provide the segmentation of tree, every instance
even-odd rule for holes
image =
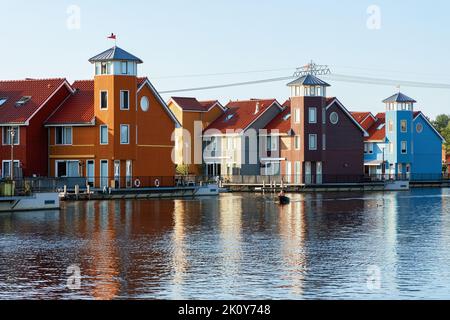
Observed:
[[[445,142],[445,149],[446,147],[447,155],[450,151],[450,123],[448,123],[448,124],[445,128],[440,131],[441,135],[443,136],[446,141]]]
[[[445,114],[442,114],[437,116],[435,121],[432,122],[432,123],[437,130],[442,134],[443,130],[445,130],[450,124],[450,116]]]

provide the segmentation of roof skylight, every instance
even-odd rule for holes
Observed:
[[[31,100],[31,96],[25,96],[23,97],[19,100],[15,103],[16,107],[20,107],[24,105]]]
[[[1,106],[6,103],[6,101],[9,99],[5,97],[0,97],[0,106]]]
[[[225,121],[226,122],[231,120],[234,116],[234,114],[230,114],[226,116]]]
[[[284,121],[288,121],[291,117],[291,116],[290,112],[289,114],[285,115],[283,118]]]

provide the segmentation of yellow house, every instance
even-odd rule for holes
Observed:
[[[208,127],[211,123],[221,116],[227,109],[216,100],[204,101],[199,101],[195,98],[179,97],[172,97],[167,104],[169,108],[181,124],[181,128],[176,129],[176,133],[174,138],[175,142],[175,162],[180,170],[183,166],[185,168],[184,173],[191,175],[202,175],[202,142],[201,135],[204,129]]]

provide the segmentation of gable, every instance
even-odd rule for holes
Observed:
[[[434,127],[423,114],[422,112],[419,112],[413,121],[414,125],[414,127],[413,129],[415,134],[419,134],[418,133],[416,129],[416,125],[420,122],[421,123],[437,137],[444,143],[445,143],[445,139],[444,138]]]
[[[335,99],[326,107],[327,111],[334,106],[340,109],[341,109],[345,116],[346,117],[364,134],[364,137],[368,137],[369,135],[367,131],[362,127],[350,113],[342,104],[338,99]],[[329,123],[329,119],[327,119],[327,123]]]

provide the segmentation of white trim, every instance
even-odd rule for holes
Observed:
[[[308,124],[317,124],[317,107],[308,107]],[[314,121],[310,118],[312,118],[311,115],[311,111],[314,111]]]
[[[90,163],[90,161],[93,165],[93,174],[92,179],[93,177],[93,183],[95,187],[95,160],[93,159],[89,159],[91,160],[86,160],[86,172],[85,177],[88,183],[90,182],[89,179],[88,170],[88,166],[89,168],[88,163]]]
[[[107,111],[109,108],[109,94],[108,90],[100,90],[99,103],[99,110],[102,111]],[[107,93],[106,98],[106,102],[107,106],[106,108],[102,108],[102,93],[103,93],[105,92]]]
[[[316,134],[309,134],[308,137],[308,150],[311,151],[317,151],[318,149],[318,135]],[[315,137],[315,148],[311,148],[311,138],[314,137]]]
[[[260,161],[263,162],[275,162],[273,163],[278,162],[285,161],[288,159],[284,158],[261,158]]]
[[[415,117],[413,121],[416,121],[417,118],[422,117],[425,121],[433,130],[442,140],[444,144],[446,141],[445,139],[436,129],[429,121],[424,115],[423,113],[419,111],[419,114]]]
[[[147,77],[146,79],[142,85],[138,88],[137,93],[137,94],[147,85],[168,114],[175,124],[177,128],[181,128],[182,126],[181,124],[170,109],[169,109],[167,105]]]
[[[344,112],[357,126],[364,134],[365,137],[369,137],[369,135],[367,131],[362,127],[345,107],[337,98],[334,98],[332,102],[326,107],[327,110],[336,102],[338,105]]]
[[[20,126],[2,126],[2,146],[12,146],[10,145],[14,144],[14,146],[20,146]],[[17,131],[18,141],[17,139],[18,143],[16,144],[15,145],[13,140],[10,144],[5,144],[5,138],[4,134],[5,128],[7,131],[7,128],[13,128],[13,127],[18,129]],[[10,137],[10,134],[9,135]]]
[[[55,176],[56,178],[60,178],[58,175],[58,163],[66,163],[66,175],[61,177],[66,178],[78,178],[82,176],[80,173],[80,160],[68,160],[58,159],[60,160],[55,160]],[[78,176],[76,177],[69,177],[68,172],[68,168],[67,163],[71,163],[69,162],[77,162],[78,164]]]
[[[95,126],[96,123],[95,118],[89,123],[71,123],[53,124],[47,124],[43,127],[51,128],[52,127],[68,127],[66,126],[75,127],[90,127]]]
[[[101,188],[105,187],[105,186],[102,186],[102,180],[105,179],[106,179],[106,186],[107,189],[109,186],[109,177],[110,179],[109,172],[109,160],[107,159],[100,159],[99,164],[99,179],[100,177],[99,185]],[[105,177],[102,176],[102,163],[106,163],[106,166],[107,176]]]
[[[11,166],[11,160],[3,160],[2,162],[1,173],[1,177],[4,178],[11,177],[11,173],[13,169],[14,165]],[[4,163],[10,163],[10,171],[8,176],[5,176],[4,170]],[[13,160],[13,163],[18,163],[18,168],[20,168],[21,162],[20,160]]]
[[[57,146],[69,146],[73,145],[73,127],[69,126],[61,126],[56,128],[55,129],[55,141],[54,145]],[[65,143],[64,139],[65,137],[65,129],[68,129],[66,128],[70,128],[71,134],[71,139],[70,143]],[[58,129],[61,128],[62,130],[62,143],[60,144],[57,143],[57,129]]]

